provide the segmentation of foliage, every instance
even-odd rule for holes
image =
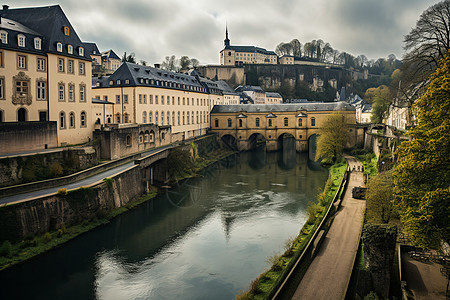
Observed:
[[[199,66],[199,64],[200,64],[198,60],[194,58],[190,58],[187,56],[181,56],[178,60],[175,55],[171,55],[173,56],[166,56],[164,61],[162,62],[161,67],[163,69],[168,71],[177,72],[181,70],[186,70],[190,68],[191,67],[195,68]]]
[[[366,200],[366,221],[373,223],[388,223],[390,219],[392,211],[393,185],[392,171],[386,171],[375,176],[369,179],[365,196]]]
[[[372,112],[371,121],[374,123],[383,123],[383,121],[387,116],[388,110],[391,103],[392,96],[388,87],[384,85],[382,85],[377,88],[370,88],[366,91],[365,95],[365,99],[373,104],[373,108]]]
[[[340,160],[343,154],[343,150],[348,140],[348,127],[346,123],[345,116],[339,113],[336,113],[331,115],[324,121],[319,130],[319,136],[317,142],[317,148],[316,159],[317,161],[320,157],[324,163],[333,163]]]
[[[62,175],[63,173],[63,167],[57,162],[55,162],[51,164],[49,168],[50,176],[53,177],[57,177]]]
[[[3,242],[1,247],[0,248],[0,256],[9,257],[11,254],[12,250],[12,246],[9,240],[7,240]]]
[[[363,298],[365,299],[363,300],[379,300],[379,299],[378,295],[374,292],[373,291],[371,292]]]
[[[430,79],[430,83],[426,92],[416,103],[418,124],[409,131],[412,140],[401,143],[398,149],[398,164],[395,169],[394,176],[394,196],[395,203],[398,207],[404,227],[412,241],[419,246],[433,248],[437,248],[441,240],[449,243],[450,237],[450,189],[449,184],[450,178],[450,58],[448,55]]]
[[[135,53],[134,55],[134,53],[130,53],[128,56],[126,52],[125,51],[121,61],[124,62],[136,63]]]
[[[68,193],[67,188],[60,188],[59,190],[58,188],[57,194],[64,196],[66,196]]]
[[[50,233],[48,232],[47,231],[44,235],[44,241],[47,243],[51,241],[52,239],[52,237]]]
[[[172,148],[167,158],[167,161],[169,176],[171,179],[175,179],[175,178],[183,175],[183,173],[191,171],[194,167],[193,159],[190,152],[179,148]]]

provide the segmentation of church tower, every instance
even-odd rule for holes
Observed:
[[[228,37],[228,30],[226,25],[226,36],[224,42],[224,46],[226,47],[230,46],[230,41]]]

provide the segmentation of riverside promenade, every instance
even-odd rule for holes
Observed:
[[[356,186],[363,186],[364,182],[363,171],[357,171],[362,169],[362,164],[352,157],[346,157],[351,172],[349,178],[348,186],[341,204],[330,229],[325,238],[318,253],[309,267],[292,298],[296,300],[312,299],[317,300],[344,299],[351,275],[359,243],[364,215],[365,205],[365,201],[352,198],[352,188]]]

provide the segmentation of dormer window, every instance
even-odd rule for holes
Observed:
[[[62,47],[63,49],[62,43],[58,42],[57,45],[57,52],[62,52]]]
[[[0,31],[0,39],[3,44],[7,44],[8,42],[8,38],[7,40],[8,34],[6,31]]]
[[[18,46],[21,47],[25,47],[25,36],[21,34],[19,34],[18,37]]]
[[[79,47],[79,54],[80,56],[84,56],[84,48],[83,47]]]
[[[73,46],[72,45],[68,45],[67,48],[69,54],[73,54]]]
[[[128,80],[129,79],[125,80],[125,84],[129,84],[131,82]]]
[[[34,41],[34,46],[36,50],[41,50],[41,39],[39,38],[35,38]]]
[[[116,84],[119,85],[121,84],[121,81],[120,80],[116,80]]]
[[[63,27],[64,33],[67,37],[68,36],[70,35],[70,30],[68,26],[65,26]]]
[[[115,83],[111,80],[110,82],[109,80],[109,84],[112,85]]]

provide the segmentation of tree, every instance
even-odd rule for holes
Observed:
[[[393,187],[393,182],[392,171],[388,171],[377,174],[379,175],[370,178],[368,182],[365,197],[366,201],[367,213],[367,219],[372,223],[382,223],[387,224],[390,219],[392,211]]]
[[[288,55],[292,55],[292,45],[289,43],[285,43],[281,42],[283,43],[278,44],[275,51],[279,56]]]
[[[147,66],[147,62],[144,60],[140,60],[139,63],[140,64],[143,66]]]
[[[450,242],[450,159],[450,59],[448,55],[440,66],[429,78],[429,85],[424,95],[420,97],[414,106],[417,111],[417,125],[408,132],[413,140],[403,142],[397,151],[398,163],[394,171],[394,202],[398,207],[403,225],[411,241],[421,247],[438,248],[441,241]]]
[[[122,62],[125,62],[136,63],[135,53],[134,55],[134,53],[130,53],[127,57],[127,53],[125,51],[124,54],[122,58]]]
[[[195,68],[199,66],[200,64],[200,63],[197,59],[193,58],[191,60],[191,64],[193,68]]]
[[[376,123],[383,123],[383,121],[387,116],[388,111],[389,107],[392,102],[392,97],[389,89],[386,85],[382,85],[376,88],[370,88],[366,90],[365,98],[369,102],[373,103],[371,119],[371,122]]]
[[[444,58],[450,48],[450,0],[445,0],[433,5],[423,12],[416,24],[416,25],[404,39],[405,44],[404,48],[406,53],[404,57],[405,65],[413,69],[411,71],[417,76],[421,75],[419,81],[425,78],[435,70],[440,59]]]
[[[345,116],[340,113],[336,113],[331,115],[324,121],[319,130],[319,136],[317,140],[317,148],[316,159],[317,161],[320,157],[324,163],[334,163],[342,157],[344,147],[346,146],[348,139],[348,127],[345,118]]]
[[[169,71],[177,71],[176,63],[176,59],[175,55],[171,55],[173,56],[167,56],[165,57],[165,61],[162,62],[162,69]]]
[[[180,65],[180,69],[182,70],[186,70],[189,69],[190,65],[191,65],[191,61],[188,56],[182,56],[179,61]]]
[[[301,57],[302,53],[302,45],[298,39],[293,39],[289,44],[291,45],[292,53],[292,55],[296,56]]]

